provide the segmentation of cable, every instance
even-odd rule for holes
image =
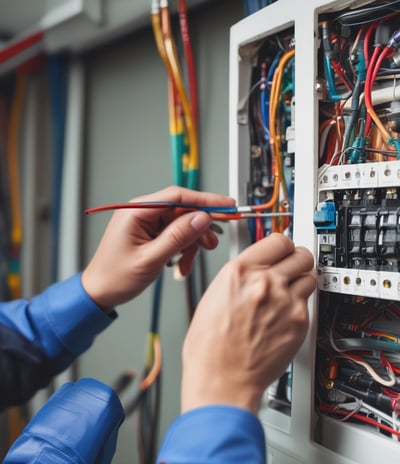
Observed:
[[[393,50],[395,48],[397,48],[400,41],[400,32],[396,31],[392,36],[388,44],[381,51],[381,45],[378,45],[375,50],[369,67],[368,67],[365,84],[365,103],[368,113],[380,132],[384,140],[384,142],[390,145],[394,145],[398,154],[398,159],[400,159],[400,142],[396,139],[387,131],[374,109],[372,101],[372,91],[376,77],[383,62],[386,58]]]
[[[293,214],[289,211],[276,212],[268,213],[259,211],[257,205],[235,206],[229,207],[198,205],[189,203],[171,202],[164,202],[132,202],[112,204],[86,209],[84,214],[89,214],[111,210],[122,209],[155,209],[176,208],[191,211],[201,211],[209,213],[210,217],[215,220],[219,220],[223,221],[244,219],[256,217],[269,217],[290,216]],[[266,208],[263,204],[262,210]]]
[[[355,26],[377,21],[387,16],[396,12],[400,11],[400,0],[394,0],[394,1],[369,7],[359,9],[343,13],[343,14],[336,18],[336,21],[345,26]]]
[[[169,76],[176,87],[179,97],[182,103],[189,145],[189,153],[187,163],[187,182],[188,188],[195,189],[198,187],[198,149],[197,130],[193,120],[191,106],[187,96],[182,77],[180,66],[177,57],[176,48],[168,27],[162,25],[164,20],[169,25],[169,16],[168,1],[164,0],[161,1],[153,0],[151,14],[153,30],[156,41],[157,48],[167,70]]]
[[[356,413],[350,417],[357,419],[361,421],[377,427],[399,438],[400,438],[400,432],[395,430],[392,428],[384,424],[369,417]],[[343,415],[347,415],[349,411],[344,411],[340,409],[333,405],[332,405],[322,403],[318,406],[321,412],[327,412],[335,414]]]
[[[396,381],[396,378],[393,371],[391,370],[390,366],[387,366],[388,376],[389,376],[389,380],[384,379],[376,373],[376,371],[365,361],[359,356],[354,354],[346,354],[342,353],[341,355],[338,355],[338,357],[342,357],[350,360],[364,367],[374,380],[380,384],[387,387],[395,385]]]
[[[8,136],[7,143],[9,174],[9,187],[11,191],[10,199],[11,205],[11,247],[9,259],[8,284],[11,299],[21,298],[20,254],[20,249],[22,242],[23,231],[22,226],[20,190],[19,145],[19,139],[27,77],[25,73],[18,73],[16,79],[16,84],[14,98],[11,110]]]
[[[289,196],[287,187],[283,173],[281,151],[281,141],[277,134],[277,123],[276,119],[278,106],[280,99],[280,93],[282,88],[283,78],[283,73],[290,60],[294,59],[295,51],[294,49],[286,52],[282,57],[275,72],[271,88],[270,119],[270,141],[271,151],[275,160],[277,173],[283,190],[283,196],[285,200],[289,202]]]
[[[197,84],[193,53],[189,30],[189,26],[187,14],[187,10],[185,0],[178,0],[178,6],[180,25],[181,35],[184,49],[184,53],[187,67],[189,83],[190,100],[191,104],[193,123],[198,131],[198,107]]]

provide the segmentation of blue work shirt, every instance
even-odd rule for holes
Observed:
[[[39,389],[47,385],[53,376],[61,372],[79,355],[91,345],[95,337],[107,327],[116,317],[115,311],[108,316],[90,299],[81,284],[81,275],[77,274],[69,279],[51,286],[42,293],[29,300],[22,299],[0,304],[0,409],[23,403]],[[118,397],[108,386],[94,379],[82,379],[74,384],[68,383],[55,393],[28,425],[8,453],[3,464],[88,463],[105,464],[110,462],[115,449],[118,429],[123,419],[123,412]],[[237,463],[262,464],[266,462],[264,432],[258,417],[245,410],[231,406],[215,405],[195,409],[179,416],[168,430],[157,459],[157,464],[216,464]],[[63,432],[67,423],[69,431],[77,421],[80,426],[65,438]],[[79,408],[83,401],[88,402],[83,398],[91,398],[91,407]],[[93,422],[93,416],[101,419]],[[97,440],[103,434],[103,440]]]

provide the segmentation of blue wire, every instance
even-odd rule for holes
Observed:
[[[261,4],[260,0],[245,0],[245,15],[247,16],[252,14],[259,10],[261,8]]]
[[[270,88],[271,88],[270,84],[283,52],[279,50],[276,55],[268,71],[266,78],[265,91],[261,93],[261,113],[264,124],[265,129],[266,141],[270,140],[269,139],[269,116],[270,94]]]
[[[400,141],[394,138],[392,138],[389,142],[389,144],[393,145],[396,149],[397,153],[398,154],[397,159],[400,160]]]

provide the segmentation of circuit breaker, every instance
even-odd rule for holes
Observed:
[[[400,88],[400,3],[396,1],[343,1],[309,0],[302,2],[279,0],[232,27],[230,54],[230,193],[242,204],[251,204],[261,213],[257,219],[231,226],[232,255],[272,232],[281,232],[314,252],[319,287],[309,302],[311,329],[301,349],[286,373],[266,391],[260,417],[266,429],[269,464],[316,463],[353,463],[371,464],[383,459],[394,460],[400,455]]]

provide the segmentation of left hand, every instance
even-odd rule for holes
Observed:
[[[210,229],[211,219],[208,214],[200,211],[191,211],[170,207],[172,208],[119,210],[114,213],[107,227],[93,258],[82,274],[82,284],[89,295],[101,308],[110,308],[128,301],[143,291],[161,272],[163,267],[170,262],[173,257],[180,253],[178,263],[181,274],[186,277],[190,272],[199,246],[209,250],[214,249],[218,244],[218,239]],[[171,187],[131,201],[145,201],[182,202],[200,205],[233,206],[236,202],[231,198],[218,194],[200,192],[178,187]]]
[[[250,246],[224,266],[207,289],[198,305],[185,340],[183,350],[182,401],[182,412],[208,405],[222,404],[240,407],[257,414],[263,391],[285,371],[306,336],[309,321],[308,316],[307,299],[316,287],[316,277],[313,268],[313,256],[306,248],[295,246],[293,242],[282,234],[274,233]]]

